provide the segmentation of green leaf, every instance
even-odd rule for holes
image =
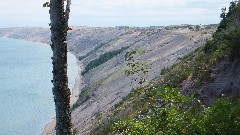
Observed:
[[[138,55],[142,55],[142,51],[141,50],[137,48],[136,51],[140,54]]]
[[[136,54],[136,51],[132,51],[131,55],[132,54]]]
[[[128,50],[127,53],[131,54],[132,52],[132,50]]]
[[[43,7],[50,7],[50,2],[45,2],[43,5]]]

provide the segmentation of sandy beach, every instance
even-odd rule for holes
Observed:
[[[78,100],[78,96],[80,91],[81,81],[81,69],[82,71],[81,67],[82,68],[81,64],[77,61],[78,69],[78,74],[75,80],[74,88],[73,88],[71,97],[70,98],[70,105],[72,109],[73,104]],[[41,135],[51,135],[55,134],[54,130],[56,123],[56,121],[55,116],[42,130],[40,134]]]

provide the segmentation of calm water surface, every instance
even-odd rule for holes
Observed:
[[[52,93],[52,86],[51,82],[52,76],[52,62],[51,60],[52,52],[49,46],[41,44],[19,40],[3,38],[0,38],[0,106],[0,135],[38,135],[41,131],[44,126],[48,123],[55,114],[54,109],[54,103]],[[69,78],[69,86],[71,90],[74,85],[75,78],[77,75],[77,68],[75,56],[69,53],[68,56],[68,62],[69,68],[68,72]]]

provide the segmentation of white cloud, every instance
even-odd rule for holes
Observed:
[[[163,24],[168,25],[165,23],[173,23],[172,20],[180,19],[182,23],[218,23],[220,19],[219,18],[220,10],[223,5],[228,5],[231,0],[80,0],[76,1],[73,1],[73,7],[72,11],[78,14],[78,16],[82,16],[82,19],[87,20],[94,20],[99,23],[104,20],[106,24],[114,25],[108,20],[117,20],[115,25],[120,24],[123,22],[129,22],[129,24],[135,20],[140,20],[134,25],[141,25],[140,21],[142,22],[146,22],[147,25],[146,17],[148,19],[155,20],[156,25],[160,25]],[[180,23],[179,21],[175,21],[175,23]],[[78,18],[79,22],[82,21]],[[80,24],[84,24],[83,22]]]
[[[70,18],[70,25],[87,25],[98,26],[131,25],[153,25],[155,22],[155,25],[165,25],[175,23],[197,23],[195,22],[204,23],[217,23],[219,19],[220,10],[223,5],[228,6],[231,0],[72,0],[72,6]],[[48,8],[43,8],[42,4],[48,0],[4,0],[4,2],[0,2],[0,17],[5,19],[1,22],[0,27],[11,25],[22,26],[26,25],[35,26],[47,26],[49,19]],[[10,19],[13,22],[9,23]]]

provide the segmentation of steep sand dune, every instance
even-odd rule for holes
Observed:
[[[143,55],[137,58],[138,60],[147,62],[150,67],[148,77],[147,75],[148,80],[152,79],[158,75],[163,67],[169,66],[189,52],[202,45],[205,39],[211,37],[211,34],[215,31],[215,27],[207,28],[204,26],[198,31],[193,30],[194,26],[177,26],[173,27],[164,27],[152,28],[148,27],[144,28],[117,28],[109,27],[103,28],[93,27],[95,28],[87,27],[73,27],[73,30],[69,32],[68,36],[69,50],[79,57],[82,57],[78,64],[83,68],[92,60],[107,52],[129,46],[128,50],[138,48],[143,51]],[[87,134],[92,128],[95,121],[96,114],[100,113],[104,115],[108,114],[111,107],[120,101],[127,95],[136,84],[130,85],[131,77],[128,77],[123,73],[126,68],[124,60],[126,50],[99,66],[91,70],[83,76],[79,76],[78,80],[76,80],[77,95],[83,90],[87,90],[87,100],[72,112],[72,117],[73,125],[79,135]],[[5,37],[21,39],[38,42],[50,43],[50,31],[45,28],[9,28],[7,29],[0,29],[0,37]],[[44,130],[43,134],[54,134],[54,121]],[[75,94],[75,102],[77,96]]]

